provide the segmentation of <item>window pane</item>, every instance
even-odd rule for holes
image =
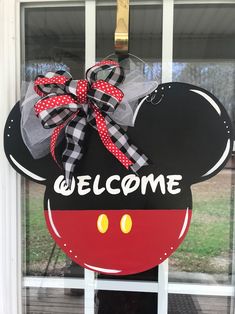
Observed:
[[[211,313],[215,314],[230,313],[230,309],[231,297],[218,297],[204,296],[186,295],[174,294],[170,294],[168,301],[168,314],[184,313],[197,314],[207,314]]]
[[[100,290],[96,293],[95,312],[97,314],[139,314],[153,314],[157,313],[157,293],[130,292],[116,291],[106,291]]]
[[[61,313],[66,314],[84,314],[84,295],[83,290],[79,290],[73,291],[66,289],[37,288],[27,288],[23,290],[24,306],[27,310],[27,314],[33,314],[37,313],[48,314],[57,314]]]
[[[223,103],[234,122],[235,82],[235,57],[234,53],[235,43],[235,28],[233,22],[235,18],[235,5],[176,5],[174,16],[174,51],[173,80],[197,85],[210,91]],[[233,196],[233,183],[234,177],[233,168],[234,163],[231,159],[223,171],[208,181],[197,184],[192,187],[193,195],[193,216],[191,226],[184,242],[170,259],[170,281],[197,282],[211,284],[231,284],[231,277],[233,244],[232,240],[234,207]]]
[[[70,7],[52,8],[48,7],[46,8],[29,8],[25,9],[25,34],[25,73],[28,80],[32,79],[38,74],[47,72],[49,70],[67,69],[76,78],[83,78],[84,72],[85,44],[85,20],[84,7]]]
[[[24,13],[24,26],[22,30],[22,49],[22,70],[23,78],[22,91],[24,94],[24,87],[28,82],[33,80],[38,74],[44,74],[49,71],[65,70],[70,72],[75,79],[83,78],[84,74],[85,46],[85,13],[84,6],[66,7],[25,8]],[[45,190],[44,186],[34,183],[31,181],[23,180],[23,191],[22,198],[24,199],[25,211],[25,219],[24,224],[25,228],[24,253],[24,274],[32,276],[42,275],[45,276],[73,276],[84,277],[84,270],[70,261],[65,255],[54,243],[46,227],[43,210],[43,199]]]
[[[154,79],[161,80],[161,61],[162,31],[162,5],[148,5],[146,2],[146,5],[130,5],[130,23],[129,52],[141,59],[148,64],[148,67],[142,66],[146,76],[151,80]],[[95,300],[96,314],[122,314],[126,313],[131,314],[144,313],[153,314],[157,313],[157,293],[146,293],[119,291],[97,291]],[[114,53],[114,36],[116,16],[116,6],[101,6],[97,5],[96,36],[96,54],[97,60],[103,59],[109,55]],[[117,279],[120,285],[125,288],[125,281],[129,280],[145,282],[150,281],[157,283],[158,275],[158,268],[156,267],[153,269],[140,274],[125,276],[111,276],[99,275],[98,278],[106,280]]]
[[[129,53],[137,56],[137,57],[142,59],[150,66],[146,69],[149,79],[157,79],[159,82],[161,78],[161,66],[160,59],[161,61],[162,33],[162,5],[130,5],[130,25],[129,48]],[[97,60],[103,59],[109,55],[114,53],[114,36],[116,16],[116,6],[97,6],[96,39],[97,37],[96,46],[96,54]]]

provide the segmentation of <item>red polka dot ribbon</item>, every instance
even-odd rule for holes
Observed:
[[[62,130],[64,130],[64,134],[67,144],[62,156],[62,161],[65,172],[66,181],[70,184],[74,169],[78,162],[83,157],[83,146],[86,129],[88,124],[97,130],[100,138],[103,144],[111,154],[113,154],[126,169],[130,168],[136,172],[143,166],[147,165],[148,158],[140,152],[138,148],[130,143],[129,139],[123,129],[110,118],[109,113],[113,112],[121,101],[124,95],[122,91],[116,86],[124,81],[124,74],[123,70],[117,62],[108,60],[97,63],[86,72],[86,79],[82,80],[73,80],[70,74],[64,71],[50,72],[43,76],[38,76],[34,82],[34,88],[36,92],[41,98],[35,105],[35,112],[41,121],[44,128],[54,128],[51,138],[50,147],[51,154],[54,160],[59,164],[56,158],[55,149]],[[98,79],[101,70],[103,79]]]

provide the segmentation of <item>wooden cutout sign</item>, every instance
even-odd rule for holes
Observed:
[[[12,166],[24,176],[46,186],[44,202],[46,224],[52,236],[61,249],[75,262],[88,269],[107,274],[124,275],[141,272],[160,264],[176,250],[185,238],[189,227],[192,214],[192,204],[191,185],[210,178],[216,174],[223,168],[231,154],[233,140],[230,120],[225,110],[217,98],[204,89],[184,83],[167,83],[159,85],[153,93],[140,101],[136,113],[135,126],[128,128],[127,133],[132,142],[142,150],[150,159],[150,164],[140,169],[138,175],[125,169],[104,147],[96,131],[90,127],[87,130],[84,155],[75,171],[70,189],[66,188],[62,169],[58,167],[49,154],[41,159],[34,159],[23,142],[20,128],[21,110],[18,102],[11,112],[5,126],[5,152]],[[59,159],[65,146],[64,140],[57,146],[56,153]]]

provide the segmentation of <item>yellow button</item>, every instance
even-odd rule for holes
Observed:
[[[130,215],[126,214],[122,216],[120,223],[120,227],[122,232],[126,234],[130,232],[132,228],[132,220]]]
[[[103,214],[99,215],[99,216],[97,220],[97,227],[100,233],[106,233],[108,229],[109,223],[107,215]]]

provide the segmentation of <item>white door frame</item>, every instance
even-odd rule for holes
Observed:
[[[3,130],[9,111],[16,101],[19,91],[17,84],[19,81],[19,74],[17,70],[19,66],[17,55],[19,55],[19,26],[19,14],[15,13],[19,11],[19,3],[13,0],[0,0],[0,66],[2,74],[0,78],[1,91],[0,92],[0,106],[1,110],[0,119],[0,162],[1,166],[0,175],[0,312],[5,314],[16,313],[21,313],[21,231],[20,202],[18,184],[18,176],[14,170],[10,167],[5,157],[3,149]]]
[[[94,314],[94,290],[139,291],[159,293],[158,308],[158,314],[167,314],[168,293],[222,296],[234,296],[234,290],[232,286],[174,283],[168,283],[168,260],[161,264],[159,268],[159,282],[153,282],[133,281],[109,280],[95,279],[93,272],[85,270],[85,279],[70,278],[28,277],[22,278],[21,251],[21,229],[20,192],[19,177],[6,160],[3,149],[0,152],[1,169],[0,174],[0,313],[7,314],[22,314],[22,287],[75,288],[85,289],[85,314]],[[20,4],[34,7],[51,6],[76,6],[85,3],[85,49],[85,58],[86,68],[95,63],[95,46],[96,29],[95,19],[96,13],[96,5],[115,5],[117,1],[73,0],[48,0],[0,0],[0,67],[2,71],[0,78],[0,104],[1,108],[0,123],[0,144],[3,148],[3,130],[6,119],[11,108],[19,98],[20,92]],[[163,0],[163,24],[162,47],[162,82],[171,81],[172,77],[173,33],[173,18],[174,4],[218,4],[235,3],[235,0],[174,0]],[[147,0],[134,0],[131,4],[142,5],[151,5],[161,4],[161,1]]]

